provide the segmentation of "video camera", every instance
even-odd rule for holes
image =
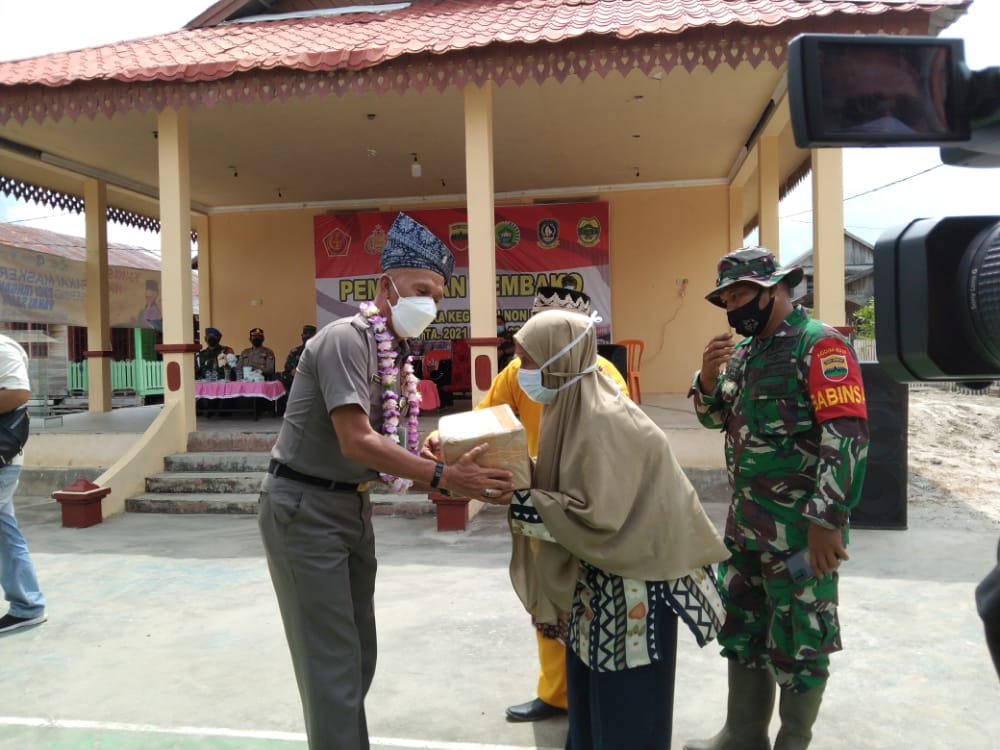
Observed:
[[[963,41],[930,37],[909,37],[805,34],[791,41],[788,56],[789,101],[795,143],[801,148],[876,146],[939,146],[943,164],[977,167],[1000,167],[1000,67],[970,72],[964,61]],[[885,231],[874,247],[875,321],[878,361],[885,371],[896,381],[958,381],[981,387],[1000,377],[1000,216],[918,218]]]

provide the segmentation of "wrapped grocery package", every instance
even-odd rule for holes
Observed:
[[[508,469],[513,475],[514,488],[527,488],[531,486],[531,467],[525,429],[507,404],[472,411],[444,416],[439,419],[439,433],[444,463],[452,463],[473,447],[485,443],[489,444],[488,450],[477,459],[480,465]]]

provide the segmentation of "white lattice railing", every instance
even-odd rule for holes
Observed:
[[[863,362],[873,361],[877,361],[876,343],[874,339],[856,339],[853,344],[859,360]]]
[[[161,361],[123,360],[110,362],[111,391],[132,391],[139,395],[163,394],[163,365]],[[88,373],[88,363],[84,362],[69,362],[67,368],[67,387],[70,392],[87,392],[89,384]]]

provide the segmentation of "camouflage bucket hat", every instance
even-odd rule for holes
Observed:
[[[769,288],[783,279],[787,279],[789,287],[793,288],[801,282],[804,273],[801,267],[782,267],[773,254],[765,248],[757,246],[749,246],[734,251],[722,257],[717,266],[716,287],[706,296],[707,300],[720,307],[725,307],[719,296],[722,290],[734,284],[745,281],[754,283],[762,287]]]

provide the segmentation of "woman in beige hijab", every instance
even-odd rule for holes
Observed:
[[[538,456],[530,490],[516,491],[510,499],[513,540],[511,578],[519,598],[537,622],[566,629],[569,706],[568,750],[662,750],[670,747],[677,621],[681,617],[702,645],[712,639],[721,624],[722,607],[709,566],[729,555],[673,455],[665,434],[609,380],[596,372],[596,337],[592,318],[556,310],[533,316],[514,337],[521,364],[518,383],[530,398],[543,403]]]

